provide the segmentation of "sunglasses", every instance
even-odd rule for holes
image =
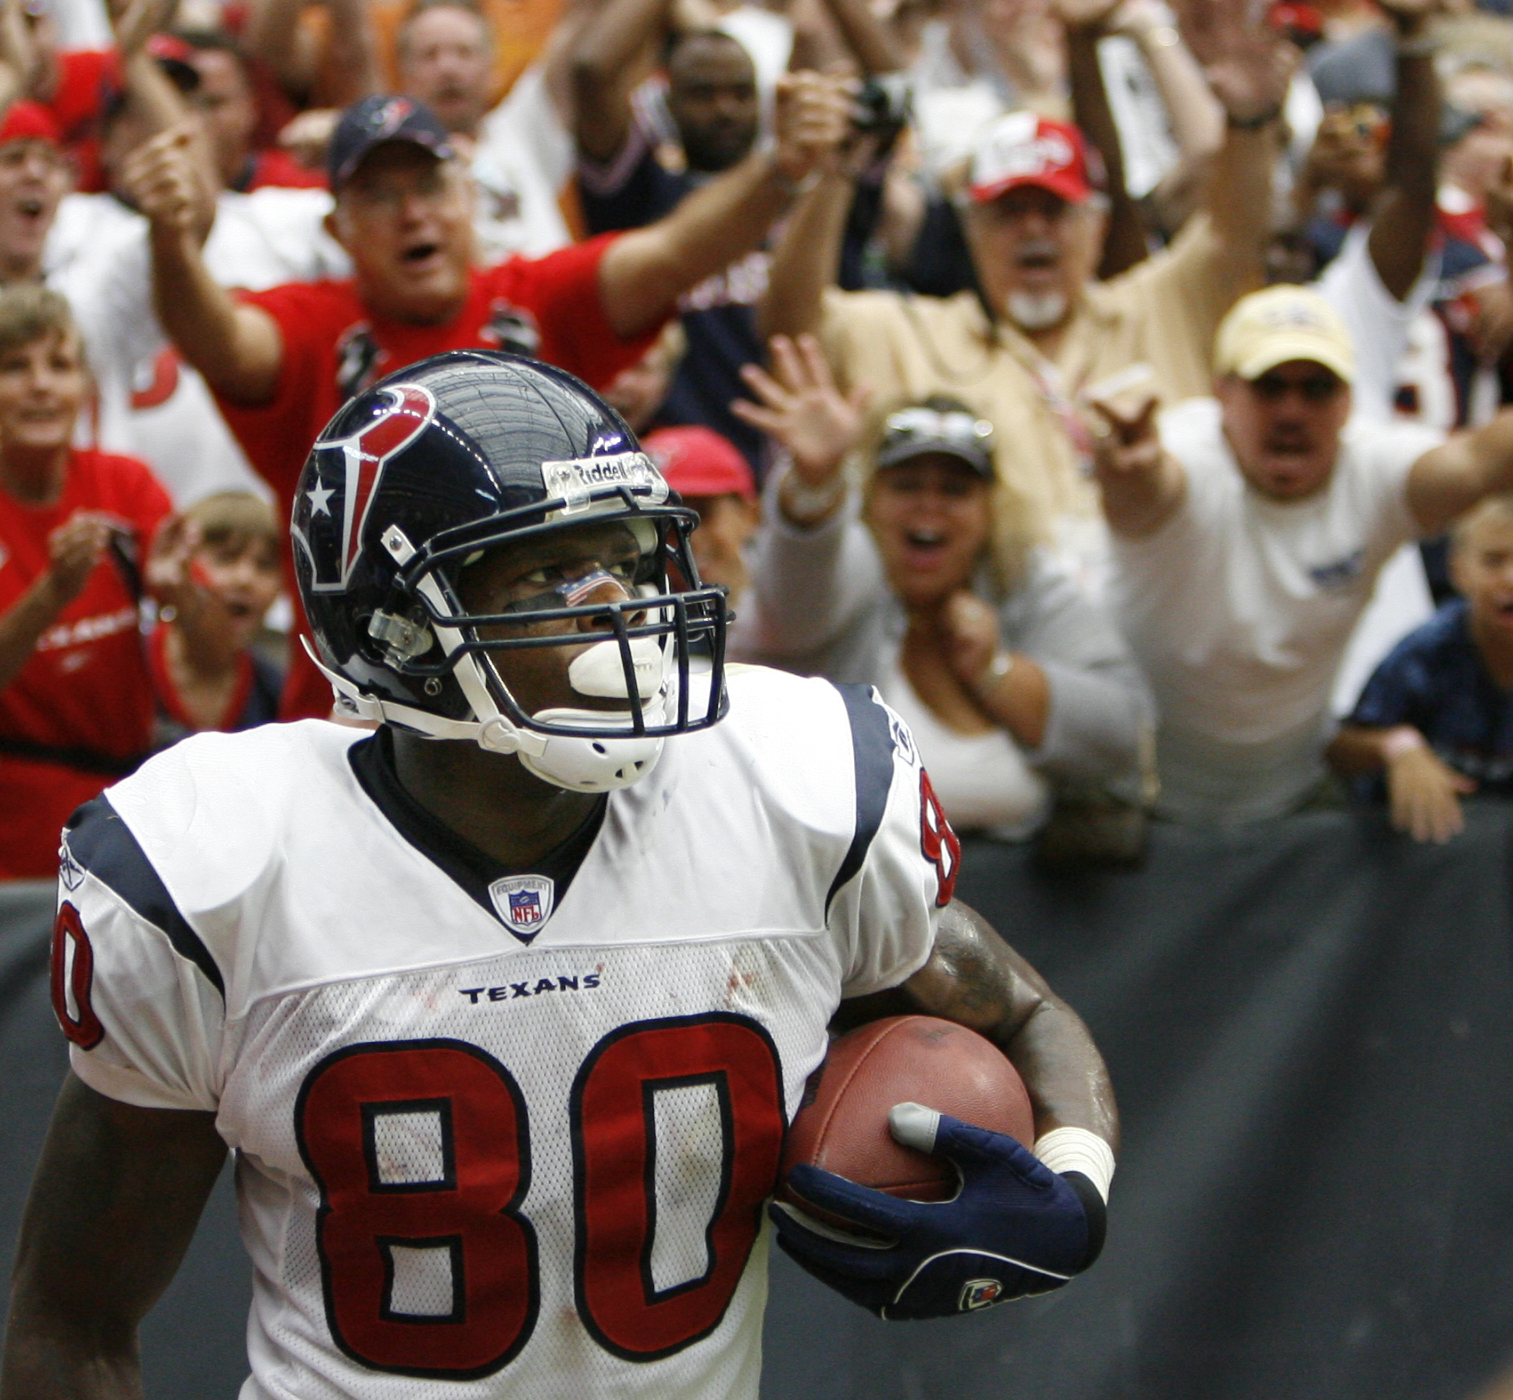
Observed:
[[[993,428],[991,423],[963,411],[940,411],[923,407],[914,407],[895,412],[886,419],[884,449],[904,441],[923,440],[944,441],[970,448],[982,453],[991,453],[993,444]]]
[[[1270,402],[1280,401],[1294,390],[1300,393],[1306,402],[1315,404],[1327,402],[1344,386],[1342,380],[1327,371],[1295,379],[1290,379],[1271,373],[1264,374],[1249,383],[1257,398]]]

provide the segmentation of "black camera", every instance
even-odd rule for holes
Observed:
[[[852,123],[857,135],[870,135],[878,138],[879,154],[884,154],[890,149],[912,118],[912,90],[908,79],[900,73],[888,73],[867,78],[856,95]]]

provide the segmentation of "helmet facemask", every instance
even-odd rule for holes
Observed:
[[[604,791],[634,783],[655,764],[666,737],[711,726],[726,712],[723,666],[727,618],[723,588],[700,586],[687,537],[698,517],[678,505],[644,505],[622,487],[597,494],[571,511],[513,511],[438,534],[417,551],[396,526],[384,531],[380,542],[398,567],[393,604],[370,617],[366,628],[386,667],[420,684],[428,696],[456,686],[458,720],[443,719],[428,710],[385,703],[380,717],[433,737],[471,738],[486,750],[515,754],[536,777],[576,791]],[[505,677],[521,668],[505,656],[565,646],[582,648],[567,666],[568,702],[529,708]],[[474,571],[494,561],[519,575],[494,591],[495,612],[475,611],[464,600],[478,592]],[[606,543],[574,553],[588,531]],[[543,567],[521,573],[533,555]]]

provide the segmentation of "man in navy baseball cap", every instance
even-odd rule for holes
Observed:
[[[344,110],[332,137],[327,162],[331,189],[335,192],[352,176],[371,151],[389,142],[409,142],[428,151],[439,160],[449,159],[455,154],[447,131],[427,106],[404,96],[370,95]]]

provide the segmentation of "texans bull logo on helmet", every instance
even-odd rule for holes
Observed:
[[[430,390],[420,384],[403,383],[382,388],[390,403],[358,432],[344,438],[317,441],[312,450],[317,479],[304,493],[310,508],[306,530],[311,536],[328,530],[339,538],[339,548],[309,551],[314,573],[311,586],[315,591],[338,591],[346,587],[361,550],[364,525],[385,464],[417,438],[436,416],[436,402]],[[339,563],[339,572],[330,568],[332,561]]]

